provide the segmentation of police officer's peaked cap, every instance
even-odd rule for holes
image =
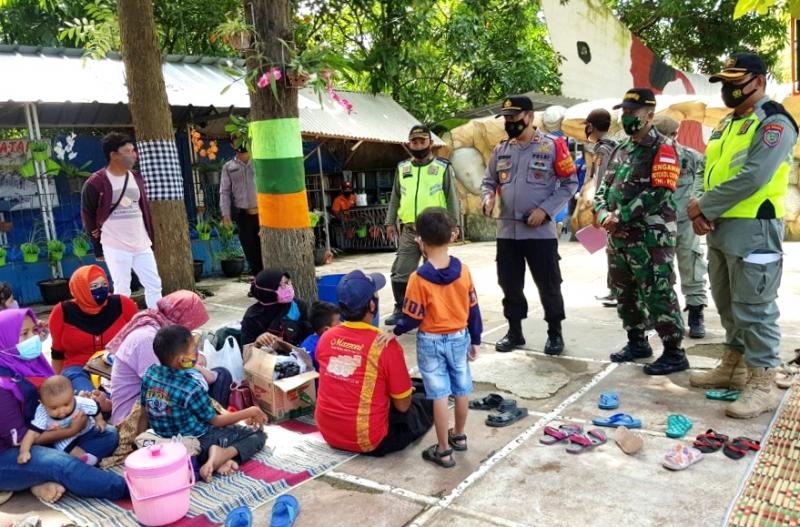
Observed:
[[[513,116],[525,111],[533,111],[533,103],[531,99],[524,95],[513,95],[505,98],[501,106],[501,110],[499,114],[494,117],[498,118],[504,116]]]
[[[767,75],[767,70],[766,65],[759,56],[751,53],[739,53],[731,56],[726,62],[722,71],[710,77],[709,81],[713,83],[724,81],[735,80],[743,77],[750,73],[758,75]]]
[[[412,127],[409,133],[409,140],[416,138],[426,138],[431,139],[431,132],[429,128],[424,125],[419,124]]]
[[[656,104],[655,96],[651,89],[643,88],[634,88],[627,91],[621,103],[614,106],[613,109],[625,108],[632,109],[637,109],[643,107],[655,108]]]

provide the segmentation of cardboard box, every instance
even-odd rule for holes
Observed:
[[[245,375],[253,393],[256,402],[259,406],[269,417],[271,422],[275,422],[307,415],[313,414],[316,398],[316,388],[315,381],[320,375],[314,370],[312,360],[305,350],[289,346],[305,363],[310,371],[295,376],[273,381],[274,371],[278,356],[271,348],[260,348],[253,345],[247,345],[244,350],[245,366]]]

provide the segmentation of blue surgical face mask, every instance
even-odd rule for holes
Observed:
[[[89,290],[92,296],[96,303],[100,306],[104,305],[107,300],[110,291],[108,286],[104,286]]]
[[[38,335],[35,335],[17,344],[16,348],[19,354],[20,360],[29,361],[36,359],[42,355],[42,342]]]

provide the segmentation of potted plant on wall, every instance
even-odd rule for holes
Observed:
[[[20,248],[23,256],[23,263],[34,263],[38,262],[40,252],[40,248],[38,244],[34,241],[31,241],[20,244]]]
[[[88,236],[84,231],[79,231],[76,235],[71,241],[72,249],[73,254],[77,257],[80,258],[86,257],[91,249],[91,244]]]
[[[29,142],[28,147],[30,153],[34,161],[43,161],[47,160],[50,156],[50,144],[48,141],[40,140],[37,140]]]
[[[203,241],[207,241],[210,240],[213,225],[212,222],[205,220],[203,214],[199,213],[196,220],[195,229],[198,234],[198,238]]]
[[[70,298],[69,284],[68,280],[58,276],[57,266],[63,260],[65,249],[65,243],[59,240],[49,240],[46,245],[48,262],[51,268],[53,278],[37,281],[44,304],[53,305]]]
[[[219,185],[220,181],[222,168],[224,164],[223,160],[213,160],[215,161],[205,162],[199,161],[193,164],[192,168],[198,171],[205,185]]]

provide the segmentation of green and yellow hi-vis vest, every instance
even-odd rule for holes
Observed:
[[[414,223],[418,215],[428,207],[447,207],[447,202],[444,184],[449,164],[444,160],[436,158],[424,165],[415,165],[409,159],[398,164],[397,178],[399,178],[401,195],[398,211],[398,217],[401,223],[406,224]]]

